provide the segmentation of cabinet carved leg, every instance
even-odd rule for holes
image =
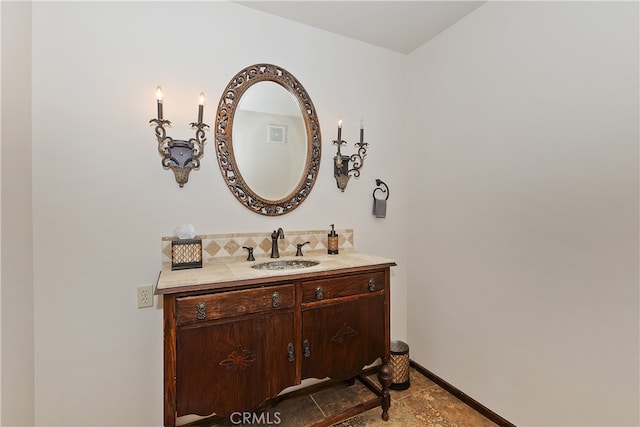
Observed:
[[[382,409],[383,411],[381,416],[384,421],[388,421],[389,417],[388,410],[391,404],[389,390],[392,380],[392,376],[393,372],[391,367],[385,363],[379,366],[377,375],[382,388]]]

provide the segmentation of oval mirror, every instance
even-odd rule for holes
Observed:
[[[312,101],[303,87],[295,77],[281,67],[269,64],[256,64],[244,69],[234,76],[226,88],[219,103],[216,120],[216,144],[218,161],[222,175],[232,193],[244,206],[257,213],[271,216],[285,214],[299,206],[309,194],[315,182],[319,168],[321,151],[321,139],[318,119]]]

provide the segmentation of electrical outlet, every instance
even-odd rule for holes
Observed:
[[[153,307],[153,293],[151,285],[137,286],[137,308]]]

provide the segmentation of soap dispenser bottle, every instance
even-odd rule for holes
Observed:
[[[339,253],[338,249],[339,245],[339,237],[335,230],[334,225],[335,224],[331,224],[331,230],[328,235],[328,254],[337,254]]]

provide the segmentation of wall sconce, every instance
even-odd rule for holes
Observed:
[[[163,92],[159,85],[156,90],[157,102],[157,118],[150,120],[149,124],[155,124],[155,133],[158,144],[158,150],[162,158],[162,164],[165,169],[171,169],[181,189],[188,180],[191,169],[198,169],[200,165],[200,158],[204,155],[205,131],[210,127],[203,122],[204,93],[200,94],[198,114],[198,121],[190,124],[191,128],[196,130],[195,137],[188,140],[176,140],[166,135],[166,127],[171,127],[171,121],[163,119]]]
[[[351,176],[358,178],[360,174],[360,170],[363,166],[366,155],[366,148],[369,144],[364,142],[364,129],[363,124],[361,121],[360,130],[360,142],[356,143],[357,153],[350,156],[341,154],[341,145],[348,143],[341,139],[342,123],[342,118],[338,122],[338,133],[337,140],[333,140],[333,144],[337,145],[337,152],[334,158],[334,176],[337,182],[337,186],[343,193]],[[349,162],[351,162],[351,166],[350,168]],[[353,172],[352,176],[349,174]]]

